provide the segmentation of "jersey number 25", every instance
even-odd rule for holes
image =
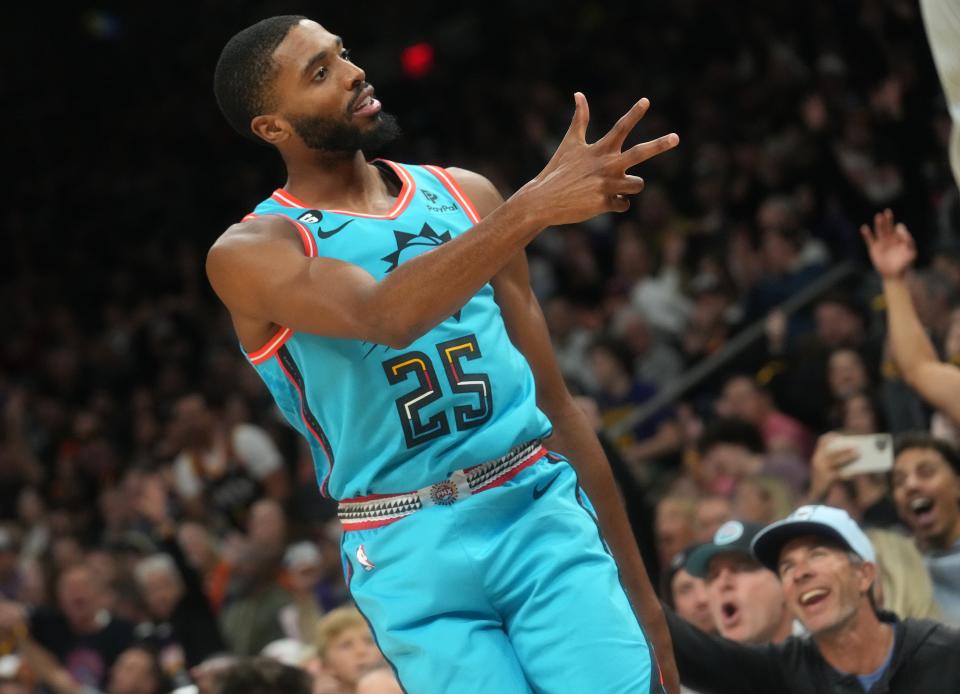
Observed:
[[[418,381],[418,387],[398,398],[396,404],[404,434],[407,447],[412,448],[451,432],[449,419],[446,412],[440,411],[425,419],[421,414],[422,409],[440,399],[443,395],[437,373],[429,356],[420,351],[410,351],[384,362],[383,366],[388,382],[393,385],[403,383],[412,377]],[[451,409],[457,431],[464,431],[481,425],[492,417],[493,403],[489,376],[483,373],[465,373],[462,369],[461,360],[473,360],[482,357],[475,334],[439,343],[435,346],[451,391],[456,394],[473,394],[477,400],[476,404],[457,405]]]

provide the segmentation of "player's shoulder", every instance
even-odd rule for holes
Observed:
[[[503,202],[503,197],[495,185],[486,176],[468,169],[457,167],[450,167],[445,169],[450,176],[455,180],[457,184],[467,195],[482,217],[486,215]]]
[[[292,224],[278,215],[250,215],[239,222],[233,224],[223,231],[211,246],[210,251],[240,247],[244,247],[254,244],[277,239],[296,238],[296,231]]]
[[[444,169],[461,187],[469,193],[478,192],[492,192],[500,195],[495,185],[485,176],[469,169],[458,167],[448,167]]]
[[[253,257],[263,257],[268,250],[271,256],[277,251],[287,248],[290,253],[303,253],[301,243],[294,226],[288,221],[277,215],[251,215],[241,221],[231,225],[212,243],[207,253],[206,266],[208,276],[212,278],[223,273],[230,274],[239,264],[244,265]]]

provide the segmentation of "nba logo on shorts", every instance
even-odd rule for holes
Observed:
[[[369,559],[366,554],[363,543],[358,548],[356,552],[357,560],[363,567],[365,571],[369,571],[374,570],[375,566]]]

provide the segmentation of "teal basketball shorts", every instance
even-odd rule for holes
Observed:
[[[600,534],[593,508],[579,486],[575,472],[563,457],[549,453],[535,442],[537,449],[500,477],[482,479],[476,484],[459,473],[419,494],[370,497],[340,503],[343,522],[342,557],[350,594],[370,625],[377,643],[409,694],[507,694],[533,692],[556,694],[611,694],[664,692],[654,654],[623,590],[616,565]]]

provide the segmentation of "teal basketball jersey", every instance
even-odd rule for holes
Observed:
[[[247,354],[288,422],[309,441],[322,494],[338,499],[412,491],[445,479],[454,471],[498,457],[517,444],[549,435],[550,423],[536,405],[533,377],[527,362],[510,341],[491,286],[487,284],[459,310],[403,350],[353,339],[342,339],[281,329],[262,348]],[[377,161],[377,165],[395,174],[402,186],[392,211],[382,215],[310,208],[280,188],[245,218],[279,214],[291,221],[299,233],[307,256],[333,258],[358,265],[380,281],[408,259],[432,250],[468,230],[480,219],[467,196],[444,168]]]

